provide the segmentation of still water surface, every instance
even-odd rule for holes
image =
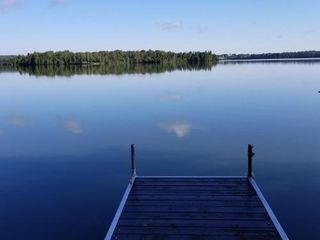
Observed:
[[[55,77],[37,76],[15,72],[0,72],[0,239],[103,239],[115,212],[129,179],[130,167],[129,145],[135,142],[137,150],[137,172],[142,175],[241,175],[246,173],[246,147],[248,143],[255,145],[254,169],[257,181],[283,227],[291,239],[320,239],[320,173],[320,62],[218,64],[210,70],[161,72],[152,74],[90,75],[83,74],[65,77],[60,75]]]

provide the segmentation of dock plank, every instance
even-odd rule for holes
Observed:
[[[253,207],[251,208],[259,207],[263,207],[262,203],[259,201],[228,201],[224,200],[218,201],[201,201],[201,206],[199,202],[200,201],[178,201],[174,200],[154,201],[146,201],[135,200],[131,201],[127,201],[126,207],[127,206],[150,206],[157,207],[161,206],[180,207],[208,207],[206,206],[213,207]]]
[[[273,229],[271,221],[260,220],[234,220],[226,219],[228,220],[214,219],[124,219],[120,218],[117,228],[122,228],[126,226],[129,227],[147,227],[151,226],[156,227],[178,227],[182,229],[186,229],[190,227],[200,227],[213,228],[244,229],[248,228],[249,229]]]
[[[216,186],[210,185],[211,186],[203,185],[197,185],[199,186],[191,185],[177,185],[173,186],[173,185],[153,186],[140,186],[138,187],[135,186],[132,190],[133,191],[141,190],[148,191],[171,191],[169,190],[176,191],[240,191],[249,192],[253,190],[247,186],[244,187],[242,186],[228,185],[230,186],[223,185],[225,186],[220,185]]]
[[[194,195],[190,195],[186,196],[182,195],[183,196],[175,195],[177,196],[159,195],[160,196],[154,195],[133,195],[128,197],[129,200],[169,200],[190,201],[196,200],[201,201],[210,201],[215,200],[224,201],[222,200],[231,201],[256,201],[260,199],[256,196],[245,196],[225,195],[221,196],[221,195],[204,196]]]
[[[280,238],[276,237],[270,237],[269,235],[263,234],[246,234],[238,233],[240,234],[224,235],[220,235],[216,234],[212,235],[198,234],[176,235],[160,234],[143,234],[145,235],[139,234],[116,234],[111,238],[114,240],[232,240],[236,239],[257,240],[276,240]]]
[[[268,220],[268,216],[266,213],[256,212],[252,213],[252,212],[199,212],[174,212],[170,211],[166,212],[161,211],[157,212],[123,212],[121,217],[124,219],[179,219],[183,220],[184,219],[189,219],[196,220],[194,219],[213,220],[254,220],[252,221],[259,220]]]
[[[171,205],[163,206],[149,206],[141,205],[137,206],[127,205],[123,210],[123,212],[189,212],[187,213],[193,212],[200,213],[198,212],[205,213],[230,213],[228,212],[235,213],[265,213],[265,209],[261,206],[255,207],[233,206],[212,206],[208,205],[204,206],[203,205],[199,206],[169,206]]]
[[[182,229],[177,227],[174,228],[170,227],[125,227],[127,228],[117,230],[117,233],[126,234],[157,234],[159,235],[165,233],[168,235],[179,235],[184,234],[195,235],[200,233],[205,235],[228,236],[234,236],[235,234],[239,235],[239,234],[252,236],[257,235],[262,235],[270,237],[277,237],[277,232],[271,229],[253,229],[255,228],[248,229],[222,228],[218,228],[190,227],[186,229]]]

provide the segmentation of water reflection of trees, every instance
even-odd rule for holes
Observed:
[[[4,73],[9,72],[7,73],[13,72],[17,72],[17,69],[15,67],[7,65],[0,65],[0,73]]]
[[[85,75],[104,75],[111,74],[115,75],[126,74],[147,74],[169,72],[177,70],[187,71],[200,70],[211,70],[213,66],[212,64],[204,65],[206,64],[186,64],[180,65],[168,64],[164,65],[160,64],[136,64],[134,65],[101,65],[79,66],[75,65],[69,66],[41,66],[25,67],[21,66],[13,67],[1,67],[0,72],[13,72],[17,71],[21,74],[26,74],[36,76],[62,76]]]

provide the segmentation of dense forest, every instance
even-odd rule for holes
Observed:
[[[301,51],[299,52],[293,52],[273,53],[251,54],[224,54],[219,56],[220,61],[221,60],[239,60],[268,59],[278,59],[297,58],[320,58],[320,51]]]
[[[83,65],[110,65],[125,66],[139,64],[156,64],[177,66],[186,65],[213,65],[217,60],[217,56],[208,51],[204,52],[186,52],[180,53],[160,51],[154,51],[150,50],[146,51],[123,51],[118,50],[114,51],[86,52],[79,52],[75,53],[68,51],[63,51],[55,52],[51,51],[40,53],[36,52],[22,56],[15,57],[13,64],[17,66],[60,66]]]

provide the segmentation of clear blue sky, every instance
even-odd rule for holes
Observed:
[[[125,50],[156,49],[179,51],[210,50],[216,53],[248,53],[275,52],[320,49],[320,1],[314,0],[203,0],[196,1],[178,0],[73,0],[0,0],[0,54],[18,54],[36,51],[57,50],[87,51],[120,49]]]

